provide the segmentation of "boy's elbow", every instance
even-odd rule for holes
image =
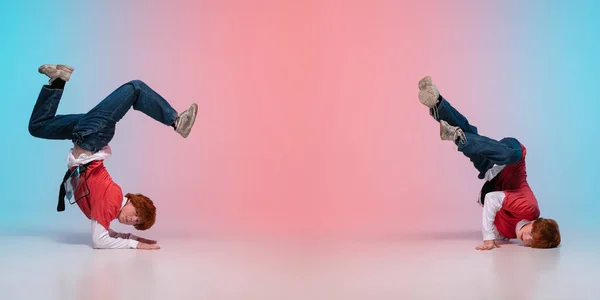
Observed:
[[[92,247],[95,249],[104,249],[105,247],[104,239],[101,237],[96,237],[92,238]]]

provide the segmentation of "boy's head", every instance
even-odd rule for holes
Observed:
[[[552,219],[539,218],[533,222],[531,233],[532,237],[532,241],[531,248],[555,248],[559,246],[561,242],[561,238],[560,234],[559,227],[556,221]]]
[[[141,194],[133,194],[129,193],[124,196],[129,200],[121,210],[118,219],[121,224],[132,225],[138,230],[146,230],[153,226],[156,216],[156,208],[151,199]]]
[[[556,248],[561,242],[559,227],[556,221],[552,219],[539,218],[524,226],[519,230],[517,238],[523,242],[525,246],[529,246],[533,248]]]

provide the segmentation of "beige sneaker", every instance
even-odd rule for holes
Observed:
[[[190,134],[191,129],[194,125],[197,113],[198,108],[197,104],[194,103],[186,110],[179,115],[175,121],[175,130],[181,135],[185,138]]]
[[[420,80],[418,84],[419,90],[418,98],[422,104],[430,108],[432,108],[437,104],[439,95],[440,95],[438,90],[436,86],[434,85],[430,76],[426,76]]]
[[[458,127],[449,125],[450,124],[443,120],[440,120],[440,136],[442,140],[456,141],[458,138],[462,144],[466,143],[466,137],[462,129]]]
[[[49,83],[51,84],[56,78],[60,78],[66,82],[70,79],[71,75],[74,70],[71,66],[64,65],[44,64],[38,68],[38,72],[45,75],[49,77],[50,79]]]

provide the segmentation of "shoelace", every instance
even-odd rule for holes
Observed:
[[[437,105],[434,105],[434,107],[430,108],[430,115],[437,121],[439,121],[439,116],[438,112]]]
[[[465,144],[467,140],[466,137],[463,132],[462,129],[458,128],[454,131],[453,140],[456,140],[459,136],[460,138],[460,142],[463,144]],[[438,111],[437,106],[433,106],[435,107],[430,108],[430,114],[435,120],[440,121],[439,119],[439,115]],[[463,134],[459,134],[461,133],[463,133]]]
[[[463,132],[462,129],[458,128],[454,131],[454,133],[453,140],[457,140],[455,139],[460,138],[460,143],[465,144],[466,142],[466,137]]]

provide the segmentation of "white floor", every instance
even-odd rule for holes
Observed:
[[[473,248],[477,242],[476,235],[446,234],[430,235],[419,238],[392,238],[358,242],[299,242],[273,243],[191,238],[165,239],[160,241],[163,249],[156,251],[122,250],[92,250],[86,243],[87,237],[78,233],[61,239],[53,235],[0,235],[0,299],[48,299],[100,299],[104,300],[133,299],[345,299],[600,299],[600,256],[599,243],[592,239],[571,237],[567,246],[552,250],[534,250],[511,244],[490,252],[477,252]]]

